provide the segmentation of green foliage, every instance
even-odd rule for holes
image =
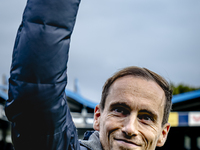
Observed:
[[[200,89],[200,87],[194,87],[183,84],[180,84],[176,86],[172,83],[171,82],[171,86],[173,90],[173,95],[174,95],[178,94],[192,91]]]

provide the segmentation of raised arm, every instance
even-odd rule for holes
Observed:
[[[67,83],[66,66],[68,58],[70,39],[74,26],[80,0],[28,0],[23,16],[23,19],[18,31],[14,47],[13,53],[11,70],[9,82],[9,98],[7,101],[5,109],[7,117],[12,123],[12,139],[16,150],[33,150],[56,150],[79,149],[79,145],[76,133],[76,129],[72,121],[70,113],[67,105],[65,93],[65,87]]]

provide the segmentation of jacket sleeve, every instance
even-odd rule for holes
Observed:
[[[13,52],[9,83],[9,98],[6,103],[5,109],[7,117],[12,123],[12,139],[15,149],[16,150],[58,150],[79,149],[79,144],[75,126],[72,120],[67,104],[65,93],[65,89],[67,82],[67,76],[66,74],[70,39],[74,26],[79,5],[80,0],[28,0],[23,16],[22,22],[18,30]]]

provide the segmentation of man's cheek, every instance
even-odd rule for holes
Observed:
[[[118,129],[117,125],[118,127],[118,123],[113,119],[109,119],[105,121],[107,122],[104,123],[104,127],[106,131],[106,133],[107,131],[109,135],[110,134],[115,130],[116,130],[117,127]]]

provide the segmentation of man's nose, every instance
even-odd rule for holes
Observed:
[[[127,136],[131,137],[132,136],[136,136],[138,133],[138,126],[137,115],[135,114],[130,115],[129,118],[128,116],[124,122],[124,124],[122,128],[122,132]]]

